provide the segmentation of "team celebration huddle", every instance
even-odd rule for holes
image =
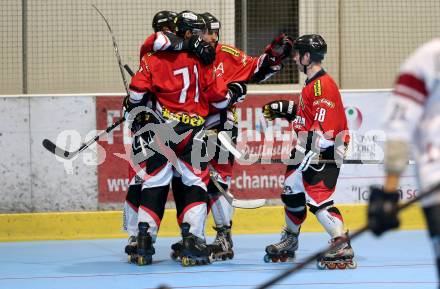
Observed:
[[[203,265],[234,258],[234,250],[232,234],[234,209],[230,192],[231,180],[234,174],[234,149],[238,133],[235,106],[245,99],[249,83],[262,83],[283,69],[283,63],[291,57],[300,72],[305,74],[306,79],[298,101],[290,100],[278,100],[267,103],[261,109],[266,120],[284,119],[291,123],[296,136],[285,173],[284,188],[280,194],[284,208],[285,226],[280,240],[261,249],[265,262],[283,262],[295,260],[301,227],[309,211],[329,235],[330,249],[316,259],[318,269],[355,269],[357,264],[348,233],[344,227],[344,219],[334,200],[334,194],[343,160],[350,142],[349,129],[339,87],[322,66],[327,52],[327,43],[319,34],[305,34],[294,39],[283,33],[268,43],[261,55],[254,57],[232,46],[221,43],[221,21],[209,12],[199,14],[188,10],[180,12],[162,11],[155,14],[152,25],[155,32],[147,38],[141,48],[139,69],[131,78],[129,93],[123,104],[125,115],[132,132],[132,159],[130,163],[130,184],[124,206],[124,226],[129,235],[128,243],[125,248],[129,261],[141,265],[152,264],[158,235],[170,187],[174,197],[181,236],[170,248],[171,258],[186,266]],[[390,113],[388,124],[393,133],[386,143],[385,166],[387,177],[385,186],[372,188],[369,210],[369,228],[377,235],[398,226],[396,190],[399,176],[408,162],[406,136],[413,131],[397,132],[410,113],[403,108],[412,106],[414,99],[419,103],[421,99],[418,83],[404,74],[398,81],[398,90],[394,97],[394,112]],[[211,244],[206,243],[205,226],[208,212],[212,212],[217,236]],[[438,236],[438,219],[432,211],[437,207],[428,206],[426,212],[431,224],[433,240]]]

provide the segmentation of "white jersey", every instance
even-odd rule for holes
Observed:
[[[405,62],[401,68],[390,103],[387,107],[388,111],[386,115],[385,131],[389,140],[402,140],[415,145],[414,156],[417,162],[420,185],[423,189],[435,185],[440,182],[440,38],[436,38],[417,49]],[[435,200],[431,199],[424,201],[424,205],[431,204]],[[440,194],[436,194],[436,202],[440,202]]]

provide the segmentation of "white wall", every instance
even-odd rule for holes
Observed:
[[[96,166],[85,166],[81,159],[73,160],[71,173],[64,169],[66,164],[59,161],[41,146],[44,137],[56,142],[59,133],[64,130],[75,130],[83,137],[90,131],[95,130],[96,126],[95,98],[90,96],[68,96],[66,97],[0,97],[0,150],[2,154],[0,169],[0,212],[22,211],[59,211],[95,210],[97,206],[97,191]]]

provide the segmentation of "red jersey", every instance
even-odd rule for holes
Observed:
[[[216,76],[222,78],[226,83],[237,82],[242,82],[249,81],[258,70],[265,55],[264,54],[259,57],[253,57],[249,56],[244,52],[234,47],[229,46],[225,45],[219,43],[216,48],[216,57],[214,63],[213,62]],[[218,113],[220,111],[218,108],[211,106],[210,109],[210,115]]]
[[[174,113],[186,113],[190,115],[196,115],[204,117],[208,114],[209,103],[215,103],[223,105],[227,107],[228,101],[227,96],[227,86],[221,79],[215,76],[213,66],[206,66],[202,65],[197,57],[186,52],[172,52],[165,51],[154,53],[148,53],[141,59],[141,66],[138,72],[133,76],[130,86],[130,100],[134,103],[139,102],[142,98],[144,93],[150,92],[155,95],[160,106]]]
[[[247,81],[251,79],[256,71],[257,71],[264,54],[258,58],[249,56],[242,51],[236,48],[226,45],[221,44],[219,43],[216,48],[216,57],[214,63],[215,70],[217,77],[222,77],[226,83]]]
[[[341,136],[344,143],[349,143],[349,138],[347,122],[344,108],[338,86],[330,76],[322,69],[316,75],[306,82],[306,84],[302,90],[299,100],[297,115],[294,121],[294,127],[295,131],[318,131],[324,133],[327,139],[334,141],[340,132],[345,132]]]

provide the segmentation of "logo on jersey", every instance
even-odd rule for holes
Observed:
[[[314,95],[317,97],[322,95],[321,83],[320,80],[316,80],[318,81],[315,81],[313,88],[314,86]]]
[[[319,99],[318,99],[313,102],[313,106],[319,106],[320,104],[324,104],[330,108],[334,108],[335,107],[335,103],[327,99],[323,98]]]
[[[171,112],[167,109],[166,108],[162,108],[162,115],[165,119],[178,121],[184,124],[188,124],[192,126],[200,126],[204,124],[205,120],[204,118],[198,115],[190,115],[184,112],[179,112],[177,113]]]
[[[299,96],[299,105],[303,111],[305,108],[305,107],[302,95],[301,93]]]
[[[351,130],[356,130],[360,128],[362,123],[362,119],[363,119],[361,111],[356,107],[352,106],[350,106],[345,108],[345,112],[348,124],[348,128]]]
[[[239,53],[236,49],[226,46],[222,46],[221,49],[221,51],[231,54],[237,57],[240,55],[240,51]]]
[[[244,53],[241,61],[244,67],[245,66],[247,65],[247,55],[245,54]]]
[[[223,62],[220,62],[218,66],[216,67],[214,67],[215,74],[217,77],[221,77],[224,73],[224,67]]]

